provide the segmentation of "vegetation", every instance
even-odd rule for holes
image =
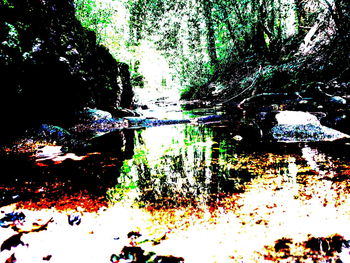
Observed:
[[[109,105],[107,109],[131,104],[121,102],[119,85],[124,80],[116,77],[122,71],[127,71],[125,66],[117,72],[114,66],[102,69],[95,60],[99,53],[109,58],[107,65],[120,65],[109,56],[108,51],[119,62],[124,60],[129,66],[133,86],[159,89],[180,87],[183,98],[217,99],[221,101],[241,100],[254,94],[265,92],[290,92],[311,90],[318,83],[322,82],[331,94],[346,95],[349,85],[349,38],[350,10],[349,3],[344,0],[281,1],[271,0],[244,0],[236,1],[218,0],[202,1],[120,0],[71,0],[58,5],[51,1],[18,4],[14,1],[4,0],[0,2],[1,9],[0,52],[1,69],[10,88],[5,91],[3,108],[15,110],[14,103],[8,97],[14,98],[27,108],[37,105],[28,115],[48,113],[47,119],[51,118],[52,113],[41,109],[51,107],[51,101],[42,98],[46,92],[46,88],[54,83],[59,96],[71,98],[71,108],[66,111],[73,112],[77,107],[73,104],[78,100],[84,105],[96,106]],[[62,119],[59,99],[57,102],[57,117],[58,122]],[[80,95],[68,96],[64,95],[73,90]],[[91,77],[92,72],[101,78]],[[35,84],[37,79],[41,79],[39,85]],[[74,14],[85,28],[81,27]]]
[[[82,26],[75,16],[76,10],[71,0],[57,2],[53,1],[23,1],[1,0],[0,5],[0,67],[2,87],[0,110],[7,113],[3,116],[3,120],[6,124],[0,132],[9,137],[22,130],[46,123],[63,127],[72,126],[78,113],[85,107],[97,108],[113,112],[118,112],[118,107],[128,108],[132,100],[132,89],[130,84],[128,66],[124,63],[115,61],[106,48],[96,43],[96,35]],[[99,25],[108,23],[107,19],[100,18]]]
[[[76,0],[77,14],[86,27],[96,30],[102,40],[106,37],[106,24],[113,23],[116,30],[121,30],[115,43],[105,42],[116,58],[123,59],[127,53],[134,55],[134,61],[126,59],[137,76],[138,52],[143,52],[142,46],[145,41],[149,41],[156,50],[164,57],[171,68],[172,79],[177,79],[185,98],[202,97],[209,97],[218,92],[223,97],[239,95],[253,81],[247,81],[257,77],[254,88],[263,88],[272,91],[277,88],[297,89],[318,81],[327,82],[336,78],[341,82],[348,71],[349,29],[349,3],[344,0],[321,0],[303,1],[249,0],[231,1],[223,0],[195,1],[126,0],[104,1],[105,7],[99,4],[101,1]],[[110,18],[117,15],[123,8],[125,15],[114,22]],[[284,82],[276,81],[283,76]]]
[[[0,0],[0,68],[2,84],[0,111],[4,112],[0,134],[0,165],[3,169],[0,184],[0,206],[11,205],[3,208],[0,223],[2,248],[10,244],[9,251],[1,251],[1,262],[51,260],[58,262],[102,262],[109,261],[146,262],[144,249],[155,249],[154,257],[147,262],[190,262],[262,262],[266,261],[301,262],[349,262],[349,238],[346,229],[349,224],[350,180],[349,139],[326,143],[314,129],[307,131],[313,139],[282,140],[305,134],[305,127],[320,128],[318,118],[335,129],[350,135],[347,96],[349,86],[349,44],[350,4],[344,0],[97,0]],[[133,98],[129,69],[134,87],[140,87],[154,99],[156,95],[149,88],[181,87],[183,98],[197,98],[237,105],[225,118],[202,115],[223,113],[222,107],[195,108],[207,102],[188,103],[184,118],[193,120],[187,124],[133,129],[138,119],[130,118],[115,122],[109,116],[122,118],[131,112]],[[291,100],[307,111],[306,104],[321,93],[330,100],[311,102],[316,115],[302,114],[302,118],[289,118],[289,114],[276,114],[276,110],[285,110],[287,104],[271,102],[273,98]],[[29,238],[30,244],[23,247],[20,237],[42,229],[45,216],[52,214],[56,227],[40,236]],[[24,209],[42,210],[25,219],[27,223],[7,218]],[[171,104],[162,112],[152,112],[174,119],[181,114]],[[162,250],[165,254],[176,253],[175,257],[157,257]],[[327,103],[338,104],[338,108],[322,108]],[[139,122],[151,123],[159,121],[146,118]],[[16,238],[19,243],[17,248],[10,247]],[[81,221],[82,227],[68,226]],[[205,120],[221,120],[217,123],[209,123]],[[283,116],[293,122],[280,121]],[[62,233],[69,242],[62,242]]]

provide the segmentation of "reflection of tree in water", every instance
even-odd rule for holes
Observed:
[[[181,126],[159,127],[137,131],[136,136],[134,154],[132,159],[124,161],[119,179],[119,183],[113,191],[117,193],[112,199],[121,200],[129,196],[143,204],[174,206],[211,203],[216,200],[218,196],[244,192],[248,183],[254,178],[268,173],[281,175],[281,188],[295,188],[297,177],[297,170],[295,154],[300,151],[299,145],[287,145],[283,144],[262,146],[258,143],[253,150],[249,144],[247,148],[245,142],[235,140],[235,133],[234,128],[224,125],[186,125]]]
[[[250,158],[238,158],[235,145],[237,144],[227,127],[211,127],[202,125],[196,126],[189,125],[178,127],[168,127],[168,129],[177,129],[170,143],[154,149],[150,145],[143,131],[137,133],[135,152],[132,160],[125,161],[117,188],[125,193],[138,187],[138,201],[144,204],[175,206],[191,203],[208,202],[218,194],[235,192],[243,188],[242,185],[258,174],[252,169],[248,169],[246,164],[250,162]],[[162,136],[172,136],[164,132]]]
[[[160,157],[155,164],[149,165],[147,161],[147,156],[144,163],[138,163],[139,185],[143,192],[140,201],[151,203],[157,203],[166,204],[171,206],[180,205],[190,200],[195,200],[204,195],[208,194],[209,185],[212,172],[210,168],[210,162],[207,160],[210,159],[211,143],[211,131],[202,127],[187,126],[183,133],[184,137],[184,141],[165,147]]]

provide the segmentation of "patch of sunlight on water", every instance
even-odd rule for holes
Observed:
[[[350,232],[347,227],[350,222],[350,212],[349,208],[350,199],[347,181],[334,182],[326,178],[338,176],[341,170],[336,170],[334,162],[330,161],[331,157],[325,153],[305,144],[296,152],[280,154],[252,152],[223,155],[216,162],[219,166],[219,177],[226,169],[230,170],[230,174],[248,171],[254,175],[251,180],[244,182],[243,192],[224,194],[214,202],[204,198],[194,206],[186,204],[173,208],[165,206],[149,210],[152,206],[146,206],[145,211],[149,211],[154,225],[172,230],[167,239],[152,249],[158,253],[174,253],[185,258],[187,262],[269,262],[273,261],[286,262],[309,262],[310,257],[323,260],[326,255],[322,252],[312,251],[304,246],[311,237],[331,238],[338,234],[349,240]],[[158,129],[161,135],[154,136],[152,130],[146,130],[141,133],[144,145],[151,145],[148,150],[151,167],[157,166],[165,156],[181,154],[184,148],[191,158],[186,157],[189,164],[181,163],[182,167],[193,171],[186,173],[187,183],[197,185],[197,190],[204,192],[209,188],[201,187],[208,178],[199,180],[194,171],[202,168],[210,170],[213,163],[213,146],[217,143],[213,139],[213,133],[205,133],[190,142],[186,141],[195,130],[188,131],[181,129]],[[285,238],[291,242],[287,252],[276,251],[275,244]],[[198,151],[203,153],[202,166],[196,166],[195,156]],[[180,188],[185,186],[179,180],[169,187]],[[152,191],[156,191],[161,185],[153,185]],[[162,169],[164,173],[173,173],[173,170]],[[212,184],[212,170],[208,185]],[[340,166],[349,167],[346,162]],[[223,146],[217,145],[219,151]],[[166,197],[159,194],[158,198]],[[237,157],[232,159],[233,154]],[[209,163],[207,168],[205,163]]]
[[[185,134],[186,130],[186,125],[179,125],[177,126],[167,126],[152,128],[144,130],[141,134],[143,145],[147,150],[149,159],[154,166],[158,162],[167,154],[171,154],[175,156],[181,154],[181,151],[185,150],[189,152],[187,161],[192,164],[196,162],[194,160],[195,150],[199,152],[207,149],[206,153],[205,153],[208,158],[210,157],[210,151],[213,144],[212,136],[208,133],[202,142],[195,137],[193,141],[189,141]]]

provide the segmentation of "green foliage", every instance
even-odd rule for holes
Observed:
[[[10,48],[20,48],[19,34],[17,29],[16,29],[14,25],[5,22],[5,24],[8,30],[8,33],[6,39],[1,44]]]
[[[111,22],[111,18],[113,11],[107,1],[106,2],[102,1],[88,0],[75,0],[76,17],[80,20],[83,26],[88,29],[94,31],[98,33],[98,37],[97,41],[101,43],[105,35],[103,31],[107,27]]]
[[[151,43],[164,56],[172,69],[185,97],[191,97],[211,93],[206,82],[220,80],[220,70],[235,61],[248,57],[274,64],[282,60],[288,60],[292,54],[288,46],[293,40],[300,41],[306,32],[304,28],[312,26],[319,14],[325,7],[315,0],[309,1],[298,0],[294,1],[281,0],[241,0],[237,1],[219,0],[175,0],[171,1],[157,0],[75,0],[77,16],[85,27],[98,33],[100,42],[107,46],[117,59],[121,59],[128,62],[132,71],[134,85],[141,87],[148,78],[134,66],[135,61],[139,61],[141,56],[149,51],[143,47],[144,42]],[[347,6],[343,1],[337,1],[338,10],[332,14],[336,18],[346,18],[348,13]],[[123,16],[119,14],[122,8],[126,8],[127,14]],[[158,85],[162,87],[164,78],[160,78]],[[272,77],[266,72],[266,78]]]
[[[137,72],[135,72],[133,71],[131,75],[131,83],[133,87],[138,87],[143,88],[144,86],[144,76],[141,74]]]
[[[0,7],[3,5],[8,8],[14,8],[13,4],[8,0],[2,0],[0,3]]]

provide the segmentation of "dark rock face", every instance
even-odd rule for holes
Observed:
[[[12,0],[0,1],[0,84],[1,88],[0,101],[0,108],[5,129],[1,129],[1,133],[11,133],[20,127],[42,123],[48,123],[65,127],[71,125],[76,112],[84,107],[98,108],[112,113],[118,107],[130,107],[133,95],[128,68],[126,64],[115,61],[106,48],[96,45],[96,37],[94,33],[84,29],[75,17],[73,0],[64,0],[60,1],[48,0],[43,1],[31,0],[16,1]]]

